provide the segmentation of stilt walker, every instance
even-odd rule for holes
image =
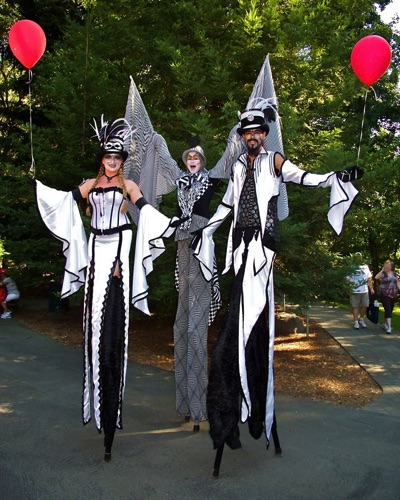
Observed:
[[[177,312],[173,328],[176,396],[176,412],[187,421],[193,421],[193,432],[200,431],[200,423],[207,420],[206,395],[208,380],[208,362],[207,345],[208,327],[212,322],[221,304],[219,285],[216,267],[214,262],[211,281],[205,281],[201,272],[198,260],[194,258],[190,245],[192,237],[191,233],[205,226],[210,216],[209,207],[212,196],[220,178],[229,176],[230,166],[228,161],[209,170],[206,169],[206,157],[197,137],[193,138],[189,148],[183,152],[182,159],[187,171],[182,170],[171,156],[163,137],[155,132],[133,79],[132,78],[125,118],[137,131],[131,142],[130,149],[132,161],[127,163],[125,168],[126,176],[137,181],[145,196],[157,208],[163,195],[175,189],[177,193],[177,200],[183,222],[179,226],[175,234],[178,249],[175,269],[176,287],[179,295]]]
[[[241,143],[242,150],[234,163],[228,187],[221,204],[204,229],[196,234],[192,243],[196,256],[199,260],[205,279],[211,280],[210,270],[214,257],[212,235],[228,216],[233,215],[233,220],[228,240],[225,273],[233,265],[235,277],[232,287],[228,313],[213,352],[209,381],[207,401],[211,437],[217,453],[214,464],[213,476],[218,477],[222,454],[225,443],[233,449],[241,447],[238,422],[247,422],[251,436],[258,440],[264,432],[268,448],[271,432],[274,438],[276,453],[281,452],[276,426],[274,396],[273,361],[275,326],[273,267],[279,235],[278,230],[279,221],[288,216],[288,210],[285,183],[292,182],[311,187],[331,187],[331,198],[328,219],[337,234],[341,231],[344,218],[358,192],[349,181],[362,177],[362,171],[354,166],[341,172],[318,175],[300,169],[284,157],[280,131],[278,109],[269,63],[267,55],[246,110],[240,114],[240,121],[231,132],[228,148],[237,148],[237,142]]]
[[[83,323],[84,339],[84,372],[82,406],[83,423],[88,424],[93,417],[99,432],[104,431],[105,460],[110,462],[112,446],[116,429],[122,429],[122,406],[126,380],[128,353],[129,306],[129,285],[130,281],[129,258],[132,236],[132,226],[128,214],[128,201],[136,206],[139,211],[132,293],[135,304],[140,299],[141,307],[147,308],[148,289],[142,263],[145,259],[147,275],[151,270],[153,260],[165,250],[162,237],[171,235],[175,230],[174,221],[164,216],[147,203],[136,183],[124,177],[123,164],[128,156],[123,143],[128,142],[133,130],[125,119],[121,118],[109,123],[102,119],[99,127],[95,121],[93,127],[100,142],[101,148],[97,156],[100,167],[96,178],[86,180],[71,192],[58,191],[35,181],[38,207],[43,221],[54,236],[63,242],[63,251],[66,261],[61,298],[68,297],[85,284]],[[91,217],[89,241],[87,241],[77,203],[84,199],[88,201],[88,213]]]
[[[231,131],[226,149],[222,157],[212,169],[206,171],[206,160],[203,149],[195,142],[181,155],[187,171],[182,171],[170,154],[164,138],[154,130],[148,114],[134,81],[131,77],[131,83],[127,104],[125,118],[136,130],[129,147],[130,154],[125,166],[125,176],[138,183],[145,197],[154,207],[158,207],[164,195],[176,189],[178,202],[182,215],[188,219],[178,227],[175,236],[178,247],[175,273],[177,290],[179,294],[177,311],[173,329],[176,393],[176,408],[179,415],[194,422],[193,430],[198,432],[200,422],[208,419],[206,400],[208,380],[207,351],[207,340],[208,328],[221,304],[216,263],[212,263],[211,280],[205,280],[190,245],[193,232],[200,230],[207,224],[209,217],[209,205],[213,191],[220,178],[228,179],[233,164],[245,148],[236,131],[236,126]],[[265,95],[270,95],[272,83],[264,74],[267,69],[264,65],[250,98],[257,101]],[[280,214],[286,210],[286,187],[282,184],[279,205]],[[274,143],[281,143],[280,134],[274,133]],[[132,217],[136,218],[136,208],[132,205]]]

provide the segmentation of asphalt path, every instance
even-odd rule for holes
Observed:
[[[83,499],[244,499],[386,499],[400,499],[399,449],[400,437],[399,419],[395,416],[377,411],[347,408],[317,401],[276,396],[278,428],[283,454],[277,457],[272,446],[266,451],[265,439],[255,440],[250,437],[246,424],[241,425],[242,449],[232,451],[228,447],[224,452],[219,479],[210,477],[215,454],[206,424],[202,424],[199,434],[192,433],[192,424],[183,422],[176,414],[174,406],[175,398],[173,373],[129,362],[123,415],[124,429],[116,432],[112,461],[106,464],[103,459],[103,435],[99,435],[93,423],[83,426],[81,418],[82,370],[83,363],[81,349],[67,346],[34,332],[12,319],[0,321],[0,496],[1,500],[50,499],[78,500]]]

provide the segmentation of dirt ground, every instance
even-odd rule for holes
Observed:
[[[373,401],[381,394],[381,390],[375,382],[331,336],[317,324],[311,321],[309,335],[296,333],[275,338],[275,385],[276,393],[293,397],[327,401],[333,404],[354,407],[361,407]],[[173,335],[172,330],[173,318],[148,318],[135,310],[131,313],[129,348],[129,359],[140,364],[149,365],[173,372]],[[40,306],[19,307],[14,316],[20,322],[36,331],[69,345],[82,346],[82,308],[78,305],[71,305],[68,311],[49,312],[47,305],[44,301]],[[218,316],[209,331],[209,354],[215,342],[222,318]]]

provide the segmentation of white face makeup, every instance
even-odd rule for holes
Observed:
[[[193,152],[194,153],[189,153],[187,157],[186,164],[187,168],[190,173],[194,173],[198,172],[201,168],[202,164],[201,165],[201,160],[198,154]]]
[[[242,136],[248,148],[248,151],[250,154],[258,152],[260,149],[266,136],[266,133],[260,129],[251,129],[243,132]]]
[[[103,156],[102,162],[106,170],[113,173],[117,172],[121,166],[123,161],[123,159],[121,155],[117,153],[118,154],[111,154],[111,153]]]

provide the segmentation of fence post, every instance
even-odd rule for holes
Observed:
[[[308,339],[309,337],[309,312],[311,307],[311,303],[312,302],[308,301],[305,303],[306,315],[306,335]]]

